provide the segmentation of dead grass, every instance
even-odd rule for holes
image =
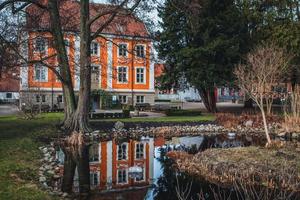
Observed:
[[[176,161],[180,170],[199,176],[201,176],[210,181],[218,184],[227,185],[231,185],[237,181],[253,185],[259,185],[266,186],[270,188],[284,189],[287,190],[300,191],[300,144],[289,144],[289,145],[279,149],[273,148],[251,147],[223,149],[209,149],[203,152],[199,153],[192,157],[189,156],[185,157],[182,154]]]
[[[226,128],[237,128],[237,126],[245,126],[245,124],[246,122],[251,120],[253,123],[252,127],[257,128],[263,128],[263,120],[261,114],[254,113],[248,114],[250,113],[243,113],[239,115],[227,113],[217,113],[216,116],[216,122]],[[271,116],[267,116],[267,120],[268,124],[278,123],[279,124],[284,120],[282,116],[274,115],[269,115]]]

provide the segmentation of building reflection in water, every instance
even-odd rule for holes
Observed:
[[[152,184],[153,180],[154,145],[154,141],[153,138],[145,138],[139,141],[130,139],[121,141],[114,140],[96,143],[90,146],[89,156],[90,154],[90,177],[91,189],[104,194],[105,193],[112,192],[109,199],[114,199],[113,195],[121,194],[124,198],[126,195],[126,191],[131,190],[130,195],[132,195],[132,191],[136,191],[136,199],[143,199],[147,192],[147,188]],[[61,168],[63,171],[63,163],[64,157],[62,151],[58,151],[57,154],[57,158],[61,164]],[[78,176],[76,172],[74,183],[74,190],[78,192]],[[102,199],[100,196],[94,199]]]

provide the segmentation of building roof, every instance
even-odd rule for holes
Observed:
[[[20,86],[18,77],[17,70],[15,69],[12,71],[6,72],[2,72],[0,75],[0,92],[19,92],[19,88]]]
[[[149,34],[143,22],[137,18],[132,14],[126,14],[125,9],[124,8],[122,13],[121,10],[111,23],[107,26],[104,29],[101,33],[104,34],[109,34],[127,36],[145,37],[149,37]],[[78,1],[72,0],[59,0],[59,10],[61,18],[61,23],[64,31],[79,31],[80,23],[80,5]],[[27,25],[26,25],[29,30],[49,30],[50,24],[49,13],[40,8],[32,4],[26,8],[27,14]],[[116,9],[116,6],[107,4],[90,3],[90,19],[94,16],[99,13],[106,13],[115,9]],[[108,14],[101,17],[92,24],[91,31],[96,33],[96,30],[104,24],[111,15],[112,14]],[[44,4],[48,0],[43,0]]]

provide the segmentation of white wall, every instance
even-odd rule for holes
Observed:
[[[0,100],[15,100],[19,99],[19,93],[17,92],[0,92]],[[8,93],[12,93],[12,98],[6,98],[6,94]]]

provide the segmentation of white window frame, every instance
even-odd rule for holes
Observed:
[[[117,179],[117,184],[119,185],[123,185],[128,184],[128,169],[124,168],[119,168],[121,169],[117,169],[117,175],[116,173]],[[124,182],[120,183],[119,180],[119,171],[121,171],[121,170],[126,172],[126,182]]]
[[[128,43],[118,43],[117,48],[117,56],[119,57],[123,57],[127,58],[128,56],[128,45],[129,47]],[[123,56],[122,56],[118,53],[120,53],[120,45],[126,45],[126,49],[125,54],[127,55]]]
[[[146,84],[146,67],[136,67],[135,70],[135,84]],[[138,76],[137,78],[138,72],[137,74],[138,69],[143,69],[143,82],[138,82]]]
[[[100,56],[100,44],[96,41],[92,41],[90,46],[91,52],[91,56],[101,57]],[[92,45],[96,44],[97,46],[97,53],[94,53],[94,46]]]
[[[145,103],[145,96],[143,95],[137,95],[136,98],[136,103]],[[138,97],[143,97],[143,102],[138,102]]]
[[[88,161],[91,163],[100,163],[101,159],[101,147],[100,143],[96,143],[98,144],[93,144],[91,147],[94,145],[98,145],[98,151],[97,149],[98,153],[98,161]]]
[[[48,82],[48,68],[40,64],[36,64],[35,66],[34,64],[34,81],[37,82]],[[41,70],[45,69],[43,70],[45,70],[45,80],[41,80]],[[39,70],[39,75],[40,79],[37,79],[36,76],[36,67],[37,67],[41,68]]]
[[[34,52],[38,53],[42,53],[47,54],[48,46],[48,42],[47,38],[40,36],[39,36],[35,38],[34,41]],[[40,39],[44,40],[45,44],[44,50],[42,51],[39,50],[41,49],[37,49],[37,40]]]
[[[119,95],[119,102],[123,104],[127,104],[128,100],[128,99],[127,95]],[[124,103],[123,99],[123,97],[125,97],[125,101]],[[120,99],[121,99],[123,100],[121,101]],[[121,98],[121,97],[122,97],[122,98]]]
[[[8,99],[12,99],[13,97],[12,93],[10,92],[6,92],[5,98]],[[11,97],[8,97],[8,93],[9,95]]]
[[[135,47],[135,54],[137,58],[141,58],[142,59],[146,58],[146,45],[144,44],[136,44]],[[144,51],[144,57],[141,57],[136,54],[138,53],[137,48],[139,46],[143,46],[144,48],[143,53]]]
[[[134,151],[135,155],[135,159],[137,160],[141,160],[145,159],[145,145],[146,147],[145,143],[139,142],[135,144],[135,153]],[[143,146],[143,157],[141,158],[137,158],[137,146],[142,144]]]
[[[128,77],[129,79],[128,75],[129,77],[128,66],[118,66],[117,69],[117,83],[120,84],[127,84],[128,82]],[[119,79],[119,68],[126,68],[126,82],[120,82]]]
[[[128,143],[120,143],[122,144],[118,144],[117,147],[117,158],[115,158],[119,161],[123,161],[121,160],[125,161],[123,160],[128,160]],[[126,149],[125,156],[126,154],[126,159],[123,159],[119,160],[119,145],[126,145]]]
[[[98,171],[96,172],[90,172],[90,183],[92,188],[95,188],[99,186],[100,184],[100,172]],[[98,179],[96,186],[94,183],[94,175],[98,176],[97,177],[97,181]],[[93,174],[92,181],[91,179],[91,175]]]
[[[141,180],[137,180],[137,178],[134,178],[134,181],[139,183],[140,182],[145,182],[146,180],[146,175],[145,166],[142,167],[143,171],[143,179]]]

